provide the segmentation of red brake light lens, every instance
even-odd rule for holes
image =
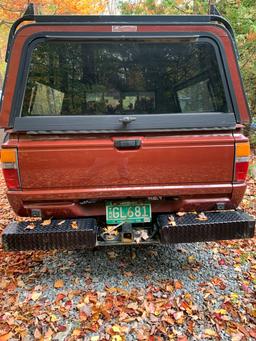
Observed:
[[[247,174],[249,165],[249,162],[237,162],[236,164],[235,171],[236,177],[236,181],[241,182],[245,181],[246,179]]]
[[[20,189],[20,186],[18,174],[18,170],[16,169],[3,169],[3,173],[7,187],[10,190],[15,190]]]

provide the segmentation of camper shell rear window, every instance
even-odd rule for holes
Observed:
[[[193,41],[177,42],[156,40],[151,42],[139,41],[68,42],[62,41],[47,41],[39,43],[32,52],[22,109],[22,116],[111,115],[124,115],[131,114],[140,115],[147,114],[225,112],[229,110],[220,69],[217,59],[214,46],[208,42]]]

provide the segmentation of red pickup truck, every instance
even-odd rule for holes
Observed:
[[[136,244],[190,242],[253,237],[255,220],[237,208],[244,196],[250,151],[248,140],[243,134],[243,127],[251,121],[237,61],[238,55],[233,31],[228,22],[219,15],[190,16],[40,16],[28,12],[14,24],[10,32],[6,59],[8,63],[1,106],[0,127],[5,129],[1,158],[8,199],[16,214],[25,217],[38,217],[26,222],[14,222],[7,226],[2,235],[4,250],[93,248],[98,245]]]

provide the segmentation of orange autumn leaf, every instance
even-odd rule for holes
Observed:
[[[78,225],[76,221],[72,221],[71,225],[72,229],[78,229]]]
[[[64,281],[62,280],[56,280],[54,284],[54,286],[56,289],[63,288],[64,284]]]
[[[11,332],[10,332],[0,335],[0,341],[8,341],[13,335],[13,333]]]
[[[178,280],[174,280],[174,286],[176,290],[178,289],[182,289],[183,287],[183,286],[182,282]]]
[[[49,220],[44,220],[41,224],[41,226],[49,226],[51,223],[51,219],[47,219]]]

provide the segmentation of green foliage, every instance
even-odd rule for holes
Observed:
[[[220,1],[215,1],[221,14],[229,20],[235,31],[240,57],[239,62],[246,92],[252,114],[256,117],[256,4],[255,0],[218,0]],[[144,0],[130,1],[129,0],[121,2],[120,7],[122,14],[207,14],[209,9],[209,0],[196,0],[192,1],[180,0],[164,0],[160,1],[148,0]]]
[[[251,0],[231,1],[222,0],[218,3],[218,7],[223,15],[230,20],[236,35],[240,57],[239,62],[243,78],[245,88],[248,98],[251,110],[253,115],[256,116],[256,43],[256,5],[255,0]]]

